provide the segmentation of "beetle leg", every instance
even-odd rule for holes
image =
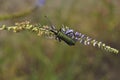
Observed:
[[[61,39],[60,38],[56,36],[55,39],[59,41],[60,43],[61,41]]]

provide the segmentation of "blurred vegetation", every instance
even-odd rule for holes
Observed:
[[[120,71],[120,54],[116,55],[117,54],[112,54],[87,46],[85,46],[79,43],[72,47],[65,44],[63,42],[59,43],[58,41],[41,37],[36,36],[36,35],[29,32],[15,33],[4,31],[0,31],[0,80],[120,80],[120,75],[119,77]],[[31,10],[36,6],[36,0],[0,0],[1,5],[0,6],[0,25],[6,24],[7,25],[12,25],[17,22],[29,20],[33,23],[48,24],[46,20],[44,19],[44,15],[48,15],[51,20],[56,26],[58,28],[60,28],[62,24],[66,25],[82,33],[84,33],[97,39],[104,42],[109,45],[120,50],[120,46],[119,48],[120,42],[120,36],[119,38],[120,32],[120,1],[118,0],[98,0],[100,1],[94,0],[46,0],[45,4],[42,6],[40,6],[33,11],[23,16],[14,16],[14,14],[21,14]],[[6,17],[4,16],[12,16],[10,17],[4,18]]]

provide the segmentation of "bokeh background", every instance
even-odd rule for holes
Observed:
[[[84,45],[79,43],[78,41],[75,46],[71,46],[73,47],[67,45],[63,42],[59,42],[53,39],[43,38],[45,37],[39,37],[36,35],[28,32],[16,33],[5,31],[0,31],[0,80],[120,80],[120,54],[114,54],[103,51],[89,46],[84,46]],[[94,38],[100,41],[102,41],[111,46],[120,50],[120,0],[0,0],[0,25],[4,24],[8,26],[13,25],[17,22],[22,22],[28,20],[32,23],[39,23],[43,25],[48,25],[48,23],[44,18],[45,15],[49,16],[50,19],[57,28],[60,28],[62,24],[66,25],[78,31]]]

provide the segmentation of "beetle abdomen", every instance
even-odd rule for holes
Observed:
[[[71,46],[74,45],[75,45],[76,41],[71,38],[62,32],[60,31],[58,31],[57,36],[58,38],[62,40],[66,43]]]

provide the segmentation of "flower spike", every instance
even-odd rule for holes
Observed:
[[[42,26],[38,24],[36,25],[29,24],[31,23],[28,21],[23,22],[19,23],[15,23],[15,24],[14,26],[10,26],[8,27],[4,25],[1,26],[0,30],[3,30],[12,31],[16,33],[17,32],[26,31],[30,31],[35,33],[39,36],[43,36],[51,38],[55,38],[60,41],[64,41],[66,43],[70,46],[74,46],[76,42],[83,43],[81,44],[88,45],[93,45],[91,46],[96,47],[98,48],[106,51],[111,53],[115,53],[115,54],[119,53],[119,50],[116,49],[106,45],[106,44],[100,41],[98,41],[94,39],[92,39],[92,38],[81,33],[77,32],[72,29],[69,28],[62,25],[63,27],[62,26],[59,30],[57,29],[56,28],[56,27],[52,25],[52,24],[48,19],[50,26]]]

